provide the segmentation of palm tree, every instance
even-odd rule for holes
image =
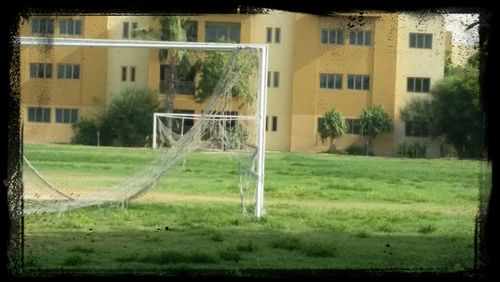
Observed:
[[[334,108],[333,107],[330,111],[326,112],[324,116],[320,120],[318,126],[318,130],[322,141],[329,139],[330,141],[330,145],[329,152],[334,152],[336,148],[335,149],[334,140],[335,138],[340,137],[345,133],[347,127],[345,121],[342,117],[341,113]]]
[[[185,68],[190,66],[190,61],[191,53],[185,50],[173,49],[163,49],[159,51],[159,56],[160,64],[165,63],[167,64],[169,69],[168,74],[165,78],[166,97],[165,110],[168,113],[172,113],[174,109],[174,102],[179,82],[179,74],[178,69],[181,65]],[[187,41],[187,36],[185,28],[186,18],[178,16],[159,16],[158,19],[160,26],[160,30],[139,30],[138,35],[142,38],[165,41],[172,41],[183,42]]]
[[[390,133],[392,130],[392,121],[388,113],[384,109],[381,105],[373,105],[364,109],[360,119],[361,131],[366,140],[367,147],[373,151],[373,141],[378,135]],[[368,156],[368,149],[366,153]]]

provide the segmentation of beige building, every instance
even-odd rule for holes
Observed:
[[[402,13],[364,13],[361,19],[358,14],[338,14],[330,17],[274,11],[268,14],[242,15],[204,15],[188,17],[191,23],[187,38],[191,41],[211,42],[223,37],[234,42],[269,44],[267,127],[266,148],[270,150],[305,152],[318,152],[326,149],[317,132],[318,119],[333,106],[340,111],[349,124],[348,133],[336,141],[337,149],[345,149],[354,144],[363,145],[365,140],[359,134],[359,117],[365,107],[381,103],[394,121],[394,132],[375,138],[374,149],[377,155],[395,155],[398,142],[427,142],[429,156],[439,156],[439,144],[429,139],[420,124],[402,122],[399,115],[400,109],[410,100],[417,97],[428,97],[431,86],[443,77],[445,52],[444,18],[440,15],[421,15]],[[97,48],[55,47],[49,50],[32,47],[21,47],[21,90],[25,141],[69,142],[72,135],[71,122],[102,109],[126,86],[145,86],[165,93],[164,78],[168,68],[158,60],[158,50],[127,48],[101,49]],[[34,17],[22,26],[21,35],[26,36],[49,35],[59,37],[134,39],[140,29],[157,28],[153,17],[137,16],[84,16],[67,18],[63,17]],[[204,106],[194,102],[196,80],[186,81],[178,91],[174,105],[176,109],[200,112]],[[66,115],[69,109],[69,122]]]

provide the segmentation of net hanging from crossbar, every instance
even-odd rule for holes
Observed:
[[[243,215],[248,215],[249,204],[253,195],[252,188],[256,179],[256,132],[258,125],[256,121],[256,103],[248,103],[246,107],[246,118],[239,118],[233,114],[235,110],[235,101],[233,88],[240,79],[249,79],[244,74],[247,69],[255,69],[258,64],[258,54],[252,49],[230,51],[227,64],[211,95],[208,99],[201,115],[195,117],[186,115],[165,117],[169,122],[159,117],[157,123],[157,134],[155,140],[159,145],[158,156],[143,168],[127,178],[111,187],[91,194],[79,196],[65,194],[51,184],[33,167],[29,160],[25,158],[23,169],[24,193],[24,210],[25,214],[53,212],[63,212],[90,206],[125,206],[130,201],[140,197],[154,189],[159,180],[166,175],[190,152],[196,149],[214,149],[232,152],[228,154],[237,161],[240,182],[239,186]],[[192,126],[184,132],[184,126],[179,133],[178,120],[193,119]],[[249,80],[255,84],[255,71]],[[252,89],[251,93],[257,95],[257,89]]]

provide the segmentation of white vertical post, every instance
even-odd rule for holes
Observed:
[[[259,49],[261,53],[260,72],[260,82],[258,104],[258,123],[257,156],[257,170],[256,193],[256,200],[255,215],[258,219],[265,213],[264,208],[263,195],[264,191],[265,147],[265,122],[267,98],[267,78],[268,64],[267,66],[268,58],[268,46],[266,45]]]
[[[154,113],[153,122],[153,135],[152,148],[155,149],[157,148],[157,119],[157,115],[158,114]]]

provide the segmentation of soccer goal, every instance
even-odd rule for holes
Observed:
[[[264,215],[265,122],[266,109],[268,45],[250,44],[178,42],[135,40],[89,39],[21,37],[21,45],[50,46],[143,48],[193,50],[208,52],[226,52],[228,59],[212,92],[204,103],[202,113],[155,113],[153,121],[152,145],[158,152],[158,157],[138,172],[119,183],[107,189],[84,197],[76,198],[64,195],[51,185],[51,193],[59,196],[59,201],[39,201],[32,205],[25,205],[25,210],[29,212],[43,211],[48,212],[57,212],[89,206],[110,203],[126,204],[130,200],[137,198],[152,190],[160,178],[164,176],[190,152],[196,149],[216,150],[227,152],[237,163],[239,175],[239,186],[244,214],[251,198],[254,204],[253,214],[257,217]],[[243,79],[250,87],[250,98],[244,103],[237,98],[238,94],[237,83]],[[245,72],[250,67],[255,69],[251,77],[246,77]],[[30,164],[32,171],[31,175],[42,178]],[[43,179],[35,182],[41,186],[49,184]]]

